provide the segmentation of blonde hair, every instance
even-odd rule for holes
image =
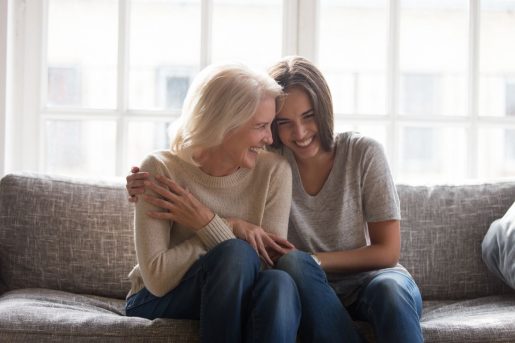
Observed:
[[[172,133],[171,150],[182,159],[193,164],[198,165],[192,157],[195,153],[204,149],[220,145],[227,133],[239,127],[249,120],[255,113],[260,102],[265,96],[271,96],[278,101],[282,95],[282,87],[267,74],[254,71],[246,66],[237,64],[227,64],[223,65],[211,65],[200,72],[194,80],[186,96],[181,116],[175,124]]]

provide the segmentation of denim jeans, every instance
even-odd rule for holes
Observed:
[[[297,250],[289,253],[281,257],[276,264],[277,269],[285,271],[292,277],[296,284],[300,297],[302,309],[302,313],[299,334],[300,342],[361,342],[362,340],[354,326],[351,317],[341,302],[333,289],[329,284],[325,273],[309,254]]]
[[[380,343],[385,342],[414,343],[423,342],[423,338],[420,323],[420,319],[422,312],[422,299],[418,288],[414,280],[408,274],[393,270],[384,270],[375,276],[360,288],[357,300],[349,307],[349,312],[354,319],[361,320],[369,322],[373,326],[376,338],[376,342]]]
[[[412,278],[405,274],[393,271],[387,271],[380,273],[363,286],[356,301],[348,309],[344,307],[335,291],[328,282],[325,272],[317,265],[309,254],[299,251],[294,251],[278,259],[277,268],[287,272],[294,279],[300,296],[302,308],[301,326],[299,331],[301,342],[363,342],[362,338],[353,324],[353,319],[368,321],[373,326],[377,342],[405,342],[414,343],[423,341],[419,320],[421,315],[422,302],[419,290]]]
[[[162,297],[156,297],[145,288],[133,295],[127,300],[126,309],[127,316],[136,316],[151,319],[159,318],[200,319],[200,341],[208,342],[295,342],[300,318],[300,299],[295,285],[292,279],[287,273],[277,270],[260,271],[260,259],[249,244],[239,239],[232,239],[221,243],[195,262],[183,278],[178,286]]]

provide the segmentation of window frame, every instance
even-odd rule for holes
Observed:
[[[5,155],[0,155],[0,169],[5,163],[5,170],[30,170],[45,171],[45,121],[49,119],[74,120],[101,119],[111,119],[116,121],[116,176],[122,176],[128,172],[127,157],[127,133],[129,120],[170,121],[179,116],[179,110],[131,110],[128,106],[128,43],[129,11],[128,0],[119,0],[118,27],[118,52],[117,107],[113,110],[105,110],[70,108],[49,108],[45,106],[47,90],[47,71],[46,52],[48,0],[22,0],[18,1],[2,0],[1,5],[9,9],[1,14],[8,18],[15,33],[12,44],[13,51],[12,72],[16,77],[11,80],[6,76],[8,68],[3,71],[0,64],[0,78],[8,80],[7,88],[13,91],[3,91],[0,83],[0,96],[8,94],[12,102],[8,110],[0,108],[0,131],[6,126]],[[390,0],[388,10],[388,28],[386,84],[386,115],[337,114],[336,120],[353,125],[379,124],[385,127],[387,140],[385,146],[391,169],[395,178],[403,182],[399,175],[400,135],[402,127],[412,125],[442,126],[453,125],[465,128],[467,144],[467,179],[479,179],[479,151],[478,146],[479,130],[484,127],[508,128],[515,129],[515,116],[496,117],[479,115],[479,43],[480,1],[469,0],[469,36],[468,95],[466,116],[401,115],[399,105],[399,58],[400,0]],[[318,42],[320,18],[320,3],[316,0],[283,0],[283,32],[282,55],[300,54],[318,63]],[[207,66],[211,60],[211,29],[213,6],[212,0],[201,0],[201,29],[200,68]],[[3,45],[8,46],[2,39],[9,35],[3,25],[0,29],[0,52]],[[9,130],[17,134],[8,135]]]

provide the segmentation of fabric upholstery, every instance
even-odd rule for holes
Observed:
[[[465,342],[469,343],[498,342],[515,342],[515,295],[500,295],[464,300],[428,301],[424,303],[424,313],[421,322],[421,326],[423,331],[425,342],[452,342],[461,343]]]
[[[133,235],[133,206],[127,202],[123,181],[109,182],[89,181],[25,173],[5,176],[0,183],[0,342],[83,342],[98,341],[121,342],[198,342],[198,321],[161,319],[151,320],[123,316],[124,298],[130,286],[127,276],[135,262]],[[399,185],[398,190],[401,206],[402,253],[401,262],[414,276],[425,300],[421,324],[426,342],[515,342],[515,292],[489,273],[481,259],[481,242],[492,221],[503,216],[515,199],[515,181],[491,184],[462,186],[440,186],[430,187]],[[357,322],[360,331],[373,343],[373,333],[368,323]]]
[[[133,210],[123,190],[121,182],[109,182],[95,183],[64,178],[38,175],[24,174],[20,175],[8,175],[0,181],[0,262],[1,278],[9,290],[24,288],[44,288],[114,297],[121,299],[125,297],[130,287],[127,275],[136,263],[133,240]]]
[[[97,296],[81,295],[60,291],[41,289],[22,289],[5,293],[0,299],[0,342],[71,342],[96,341],[103,342],[107,340],[111,342],[198,342],[198,321],[160,319],[151,321],[143,318],[129,317],[123,316],[124,301],[119,299],[102,298]]]
[[[515,292],[489,273],[481,258],[481,243],[492,221],[503,216],[515,199],[515,182],[505,182],[492,184],[430,187],[401,185],[397,186],[401,204],[401,228],[402,246],[400,263],[410,271],[417,283],[424,300],[463,299]]]

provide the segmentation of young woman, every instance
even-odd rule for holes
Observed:
[[[258,251],[274,250],[280,254],[286,252],[278,243],[287,247],[286,234],[291,198],[291,170],[286,161],[276,154],[263,151],[264,146],[272,143],[270,125],[276,113],[276,103],[282,94],[281,87],[267,75],[262,75],[242,66],[225,65],[209,67],[199,74],[188,93],[180,122],[173,138],[171,150],[154,152],[145,159],[141,167],[147,177],[144,194],[136,206],[135,219],[135,243],[138,263],[129,275],[133,285],[127,297],[126,314],[150,319],[163,318],[199,319],[201,342],[295,342],[300,318],[300,301],[294,282],[286,272],[278,270],[261,270],[259,256],[252,246],[256,246]],[[253,230],[234,229],[221,217],[239,217],[256,226]]]
[[[292,168],[293,179],[292,198],[288,235],[288,239],[297,249],[284,255],[273,253],[276,269],[285,271],[294,279],[300,296],[302,307],[300,338],[302,342],[358,342],[362,339],[352,324],[352,319],[368,321],[373,326],[377,342],[423,342],[419,320],[422,309],[421,295],[412,277],[398,262],[400,253],[400,210],[398,197],[382,146],[373,140],[354,133],[333,134],[333,111],[331,95],[323,75],[312,63],[301,57],[289,57],[280,61],[269,70],[269,74],[282,86],[287,96],[273,124],[274,142],[271,149],[286,157]],[[146,176],[136,173],[127,178],[129,195],[134,196],[141,192],[140,182]],[[251,225],[240,219],[233,221],[235,229]]]

